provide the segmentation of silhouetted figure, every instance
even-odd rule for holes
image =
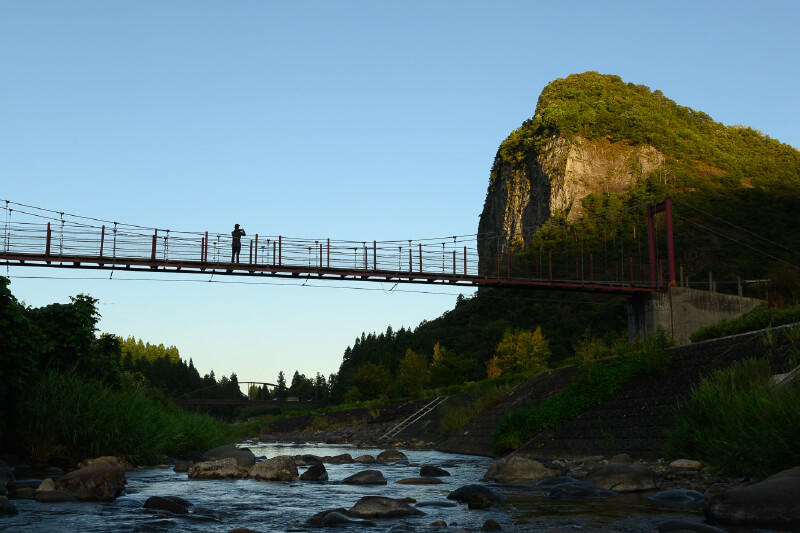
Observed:
[[[247,235],[242,227],[241,229],[239,224],[235,224],[234,230],[231,232],[232,238],[232,257],[231,262],[239,263],[239,258],[241,247],[241,237]]]

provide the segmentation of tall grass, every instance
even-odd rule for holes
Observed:
[[[102,383],[76,375],[49,372],[28,393],[24,409],[25,415],[19,434],[34,460],[46,461],[55,458],[71,461],[103,455],[115,455],[123,457],[135,464],[152,464],[162,460],[164,455],[183,456],[188,453],[202,451],[233,440],[229,427],[222,422],[205,415],[186,412],[155,391],[140,389],[130,385],[119,389],[113,389]]]
[[[791,307],[774,309],[763,304],[743,316],[733,319],[727,320],[699,329],[691,335],[691,340],[695,342],[763,329],[792,323],[800,322],[800,305]]]
[[[800,384],[789,384],[779,387],[771,384],[769,363],[765,360],[750,359],[735,363],[726,369],[715,372],[696,387],[688,400],[682,404],[673,430],[669,432],[666,454],[671,457],[689,457],[699,459],[725,474],[736,475],[764,476],[800,464]]]

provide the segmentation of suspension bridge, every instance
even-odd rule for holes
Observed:
[[[623,250],[603,253],[584,250],[567,250],[563,246],[539,247],[537,251],[504,249],[489,272],[478,272],[478,248],[480,240],[499,239],[499,235],[473,234],[426,239],[353,241],[328,238],[293,238],[280,235],[252,234],[241,238],[241,251],[237,262],[232,256],[233,236],[229,233],[201,231],[191,232],[120,223],[7,201],[1,206],[4,214],[1,229],[0,265],[19,267],[42,267],[68,269],[96,269],[110,271],[147,272],[327,280],[478,287],[526,288],[618,294],[643,294],[661,292],[676,282],[675,252],[672,231],[672,202],[667,200],[639,211],[638,228],[647,228],[646,253]],[[655,216],[663,211],[664,239],[657,240]]]

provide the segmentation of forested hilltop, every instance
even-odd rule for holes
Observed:
[[[675,235],[678,261],[689,279],[707,281],[711,269],[719,291],[736,291],[737,278],[780,280],[786,287],[800,284],[796,269],[800,239],[796,221],[800,206],[800,151],[743,125],[727,126],[698,111],[677,104],[657,90],[623,81],[617,76],[588,72],[553,81],[540,94],[535,113],[501,143],[493,164],[479,230],[482,275],[495,275],[498,254],[513,253],[513,274],[527,275],[544,247],[559,249],[557,260],[573,266],[578,255],[592,252],[601,259],[612,241],[618,256],[642,255],[641,228],[624,215],[670,196],[675,202]],[[334,401],[405,395],[421,388],[450,386],[497,376],[497,360],[507,360],[500,373],[528,372],[611,353],[613,345],[626,337],[625,299],[549,292],[480,290],[473,298],[460,298],[454,309],[413,329],[363,334],[345,351],[339,373],[331,382]],[[746,286],[749,295],[764,297],[765,286]]]

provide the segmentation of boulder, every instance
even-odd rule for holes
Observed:
[[[43,492],[54,491],[56,488],[54,480],[52,478],[48,478],[43,480],[37,488],[37,492]]]
[[[450,476],[449,472],[443,469],[436,466],[430,465],[423,465],[420,469],[420,476],[428,476],[439,477]]]
[[[420,515],[425,514],[401,500],[386,497],[374,496],[367,496],[361,498],[350,510],[350,515],[361,518],[388,518],[412,515]]]
[[[219,479],[236,478],[241,477],[242,472],[236,459],[234,457],[200,462],[192,465],[188,470],[188,478],[211,479]]]
[[[300,477],[299,479],[305,481],[325,481],[329,480],[327,471],[322,463],[315,463],[310,466]]]
[[[305,466],[323,462],[323,458],[319,456],[311,454],[304,454],[302,455],[295,455],[294,459],[297,466]]]
[[[334,512],[345,515],[345,516],[349,516],[349,511],[344,508],[338,508],[334,509],[330,509],[319,512],[315,514],[311,517],[306,520],[306,524],[313,526],[320,527],[323,525],[323,520],[326,515]]]
[[[619,454],[612,457],[607,461],[610,463],[631,463],[632,461],[630,455],[626,453],[621,453],[623,454]]]
[[[443,520],[437,520],[429,524],[429,526],[434,527],[447,527],[447,523]]]
[[[68,473],[61,477],[56,484],[56,489],[66,491],[79,500],[107,501],[115,499],[122,491],[126,483],[125,473],[121,465],[100,461]]]
[[[447,498],[453,500],[467,503],[470,509],[484,509],[490,507],[492,504],[504,501],[505,497],[493,490],[483,485],[472,484],[461,487],[447,495]]]
[[[239,466],[247,468],[255,464],[255,455],[247,448],[240,448],[233,445],[224,445],[205,452],[201,457],[207,461],[228,458],[234,458]]]
[[[354,461],[350,454],[342,454],[328,458],[326,462],[330,464],[352,464]]]
[[[54,503],[76,501],[76,498],[66,491],[56,490],[36,492],[35,496],[35,500],[39,502]]]
[[[384,464],[402,461],[407,461],[407,456],[401,452],[397,450],[393,449],[383,450],[376,458],[377,463]]]
[[[481,531],[502,531],[502,528],[499,523],[492,519],[487,519],[481,528]]]
[[[275,481],[292,481],[300,479],[294,459],[290,456],[286,455],[280,455],[272,458],[260,463],[253,465],[248,472],[249,477],[260,480]]]
[[[146,500],[143,506],[144,508],[161,510],[176,514],[188,514],[188,507],[185,500],[175,497],[166,497],[152,496]]]
[[[377,526],[374,522],[363,520],[354,520],[341,512],[333,511],[324,515],[322,519],[322,527],[346,525]]]
[[[365,470],[347,477],[341,481],[345,484],[370,485],[386,485],[387,481],[379,470]]]
[[[568,476],[556,476],[554,477],[546,478],[539,481],[534,485],[539,488],[551,489],[562,485],[576,483],[581,483],[578,479]]]
[[[459,505],[453,502],[439,501],[424,501],[416,503],[416,507],[455,507]]]
[[[733,487],[715,496],[705,503],[704,513],[710,521],[723,524],[755,528],[800,529],[800,466],[781,472],[753,485]]]
[[[673,469],[678,469],[694,471],[698,471],[702,469],[702,464],[700,461],[685,459],[679,459],[672,461],[668,466]]]
[[[559,471],[547,467],[540,462],[536,460],[517,455],[513,455],[497,460],[491,465],[482,479],[484,481],[494,481],[505,483],[520,481],[535,481],[559,475]]]
[[[400,484],[421,485],[437,484],[441,484],[444,482],[438,478],[432,477],[418,477],[416,478],[407,478],[396,481],[396,483]]]
[[[355,458],[353,460],[355,463],[372,464],[376,463],[376,459],[374,456],[366,454],[367,455],[362,455]]]
[[[639,463],[628,464],[618,463],[610,463],[594,470],[586,476],[585,481],[593,484],[601,488],[611,490],[618,492],[628,492],[656,489],[655,476],[651,469]]]
[[[701,504],[705,499],[703,494],[695,490],[677,489],[672,489],[659,492],[655,494],[648,496],[648,499],[660,504],[674,506],[686,506],[698,504]]]
[[[14,480],[15,476],[13,471],[4,461],[0,460],[0,489],[5,489],[9,482]]]
[[[13,504],[9,502],[7,496],[0,496],[0,516],[7,515],[14,515],[18,513],[17,509]]]
[[[98,463],[105,463],[119,467],[125,472],[134,470],[133,465],[126,460],[122,458],[114,456],[103,456],[95,458],[87,459],[78,464],[78,469]]]

